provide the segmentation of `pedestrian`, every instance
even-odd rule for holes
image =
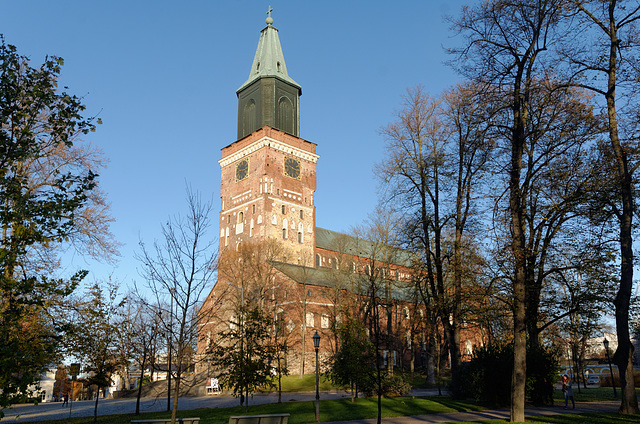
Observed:
[[[63,398],[63,402],[62,407],[68,406],[68,400],[69,396],[68,393],[66,394],[64,394]]]
[[[568,409],[568,400],[570,399],[572,403],[572,409],[575,409],[575,404],[572,387],[571,382],[568,376],[568,375],[565,374],[562,379],[562,390],[564,394],[565,404],[564,409]]]

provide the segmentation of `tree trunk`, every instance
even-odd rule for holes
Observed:
[[[527,119],[525,108],[521,99],[522,91],[521,73],[514,83],[514,101],[513,106],[514,120],[511,143],[511,157],[509,191],[510,195],[509,210],[511,221],[511,246],[514,264],[513,287],[513,315],[514,337],[514,364],[512,378],[511,411],[510,422],[525,422],[524,414],[525,398],[527,332],[526,319],[526,262],[522,191],[520,185],[520,177],[523,165],[522,160],[525,142],[525,130]],[[520,67],[520,72],[525,71]]]
[[[140,413],[140,403],[142,387],[143,384],[144,370],[145,369],[147,353],[143,351],[143,360],[141,366],[141,377],[140,377],[138,390],[136,402],[136,406],[135,415],[139,415]]]
[[[96,398],[94,406],[94,410],[93,423],[95,424],[97,421],[97,414],[98,404],[100,392],[100,387],[97,388]],[[71,397],[73,397],[73,391],[72,389]],[[73,403],[73,398],[72,401]]]
[[[610,23],[610,46],[608,88],[606,96],[610,139],[618,168],[618,175],[622,200],[622,213],[619,217],[620,231],[621,272],[619,289],[614,302],[616,310],[616,327],[618,342],[618,347],[614,355],[614,361],[618,365],[622,395],[620,412],[624,414],[638,414],[639,410],[633,375],[633,356],[634,348],[630,341],[629,326],[629,309],[633,283],[633,236],[632,236],[634,205],[632,176],[629,168],[627,155],[622,146],[619,139],[617,115],[615,100],[617,57],[619,42],[617,38],[616,26],[613,14],[615,7],[615,2],[609,2]]]

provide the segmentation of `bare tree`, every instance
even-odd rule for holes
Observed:
[[[215,332],[220,338],[211,348],[209,353],[216,352],[209,360],[218,365],[227,368],[223,373],[228,381],[232,383],[234,394],[240,397],[240,404],[248,407],[248,397],[258,384],[258,380],[263,381],[270,375],[250,375],[261,359],[277,361],[276,372],[280,373],[286,370],[282,363],[282,349],[286,344],[286,336],[276,328],[277,302],[284,287],[278,287],[275,278],[277,271],[273,266],[274,262],[282,260],[287,253],[282,243],[274,239],[265,239],[254,242],[244,242],[239,244],[236,249],[226,249],[222,252],[219,263],[219,277],[212,294],[217,298],[220,305],[216,311],[217,325]],[[257,322],[248,322],[251,317],[255,318]],[[268,334],[264,330],[270,326]],[[260,355],[252,359],[251,355]],[[220,352],[226,352],[221,357]],[[264,367],[270,365],[265,362]]]
[[[637,101],[633,95],[626,96],[632,107],[625,109],[617,96],[619,92],[633,94],[637,92],[638,53],[637,41],[640,34],[637,29],[637,22],[640,18],[640,1],[599,0],[568,0],[579,18],[579,25],[571,29],[575,34],[574,41],[562,51],[570,67],[571,83],[589,89],[605,100],[608,126],[609,149],[614,161],[611,172],[616,178],[614,196],[610,199],[608,207],[619,226],[620,255],[621,259],[619,288],[615,299],[618,346],[614,359],[620,370],[622,397],[620,412],[626,414],[639,414],[639,410],[633,375],[633,361],[634,347],[631,342],[629,326],[630,300],[632,295],[634,258],[633,249],[633,219],[636,212],[635,197],[635,173],[639,164],[637,140]]]
[[[408,212],[408,243],[424,261],[416,271],[416,283],[426,283],[419,288],[425,304],[432,302],[442,320],[451,357],[452,391],[454,396],[460,396],[461,385],[459,371],[461,361],[460,344],[460,326],[463,319],[463,282],[465,275],[463,263],[464,240],[470,238],[469,223],[474,207],[473,191],[478,187],[491,149],[485,134],[489,125],[486,115],[486,103],[473,85],[469,84],[450,90],[443,99],[432,98],[420,87],[408,90],[404,100],[403,109],[397,113],[397,120],[381,130],[387,141],[387,159],[377,167],[389,201]]]
[[[175,423],[182,376],[191,362],[198,335],[198,324],[204,311],[200,307],[203,296],[212,288],[217,269],[217,247],[212,239],[208,238],[211,227],[210,215],[212,207],[212,202],[202,202],[200,196],[188,189],[187,194],[187,203],[188,211],[185,217],[175,216],[162,226],[162,241],[155,241],[151,250],[141,240],[140,245],[141,251],[137,257],[142,263],[142,274],[158,305],[170,306],[165,314],[161,314],[170,342],[169,348],[175,347],[175,358],[168,357],[168,373],[175,381],[174,395],[172,411],[172,423]]]
[[[381,399],[383,394],[384,363],[383,348],[386,350],[387,374],[392,374],[388,369],[393,369],[395,341],[392,337],[393,329],[389,312],[393,305],[394,299],[394,291],[398,289],[397,282],[392,276],[390,266],[411,258],[402,257],[406,252],[399,249],[399,244],[402,233],[401,228],[402,221],[394,214],[392,210],[379,207],[370,217],[367,223],[361,227],[355,228],[353,232],[356,238],[353,248],[358,257],[357,267],[363,271],[361,285],[355,293],[365,300],[361,314],[367,326],[373,345],[376,364],[375,386],[378,398],[378,409],[377,422],[380,424],[382,415]]]
[[[526,170],[523,158],[526,149],[529,126],[531,122],[530,105],[531,95],[541,71],[541,57],[548,48],[547,44],[554,36],[561,4],[560,0],[538,0],[531,2],[512,2],[504,0],[492,0],[475,7],[465,8],[461,17],[454,22],[456,29],[465,36],[467,41],[462,48],[450,50],[458,57],[459,70],[478,84],[486,84],[504,99],[504,119],[501,123],[507,143],[506,151],[510,157],[507,168],[509,201],[508,206],[510,249],[513,260],[512,295],[514,355],[510,421],[524,422],[527,336],[526,310],[527,304],[526,289],[526,277],[527,261],[525,210],[527,194],[523,187],[522,172]]]

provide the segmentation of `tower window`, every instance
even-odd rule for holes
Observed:
[[[304,213],[301,209],[300,211],[300,219],[303,219],[304,215]]]
[[[255,214],[256,207],[255,203],[253,206],[252,204],[252,213]]]
[[[282,214],[285,214],[286,212],[286,210],[285,205],[282,205]]]
[[[278,129],[288,133],[293,133],[294,127],[294,112],[293,105],[290,99],[286,97],[281,97],[278,103],[278,110],[277,123]]]
[[[246,135],[251,133],[257,129],[257,110],[255,102],[253,99],[250,99],[248,103],[244,105],[243,118],[243,125],[244,134]]]
[[[283,239],[284,239],[288,238],[286,236],[286,232],[287,232],[286,228],[283,228],[282,231],[282,235]]]
[[[302,233],[303,232],[299,232],[297,233],[298,235],[298,243],[302,243],[303,242]]]

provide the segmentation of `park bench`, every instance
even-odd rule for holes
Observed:
[[[272,414],[256,415],[234,416],[229,417],[229,424],[287,424],[290,413],[284,413],[282,414]]]
[[[131,420],[130,423],[133,424],[171,424],[171,417],[166,419],[149,419]],[[199,424],[200,418],[177,418],[175,423],[186,424]]]

